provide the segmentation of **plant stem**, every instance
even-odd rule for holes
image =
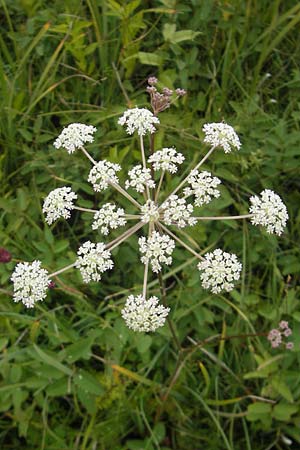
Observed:
[[[190,176],[190,172],[183,180],[174,190],[167,198],[165,201],[167,201],[170,197],[172,195],[176,194],[182,187],[186,182]],[[193,170],[197,170],[209,157],[212,153],[216,147],[211,147],[211,148],[208,152],[202,159],[195,167]]]
[[[136,224],[128,230],[127,230],[120,236],[106,245],[106,248],[110,250],[111,251],[137,231],[145,224],[141,222],[140,222]]]
[[[81,207],[75,206],[74,205],[74,209],[80,211],[94,213],[98,212],[96,211],[98,210],[89,209]]]
[[[140,141],[141,151],[143,167],[145,170],[147,167],[146,162],[145,151],[144,146],[143,137],[144,136],[140,135]],[[149,188],[146,184],[147,199],[151,199],[150,194]]]
[[[156,192],[154,200],[154,202],[157,202],[158,198],[162,183],[165,173],[165,170],[163,170],[161,174],[158,186]]]
[[[108,183],[124,196],[133,204],[140,209],[141,207],[141,205],[126,191],[119,185],[115,183],[111,182]]]
[[[74,264],[71,264],[57,271],[50,274],[49,274],[48,278],[53,277],[59,275],[59,274],[64,272],[74,267],[76,263],[72,263]]]
[[[192,217],[198,220],[231,220],[244,219],[253,217],[253,214],[243,214],[245,215],[229,216],[214,216]]]
[[[142,295],[144,299],[145,300],[146,300],[147,290],[148,273],[149,261],[148,259],[145,264],[144,274],[143,289]]]
[[[167,322],[172,335],[174,339],[175,344],[179,352],[180,351],[181,353],[181,345],[178,338],[174,328],[172,320],[167,315]],[[160,289],[162,302],[165,307],[167,307],[166,291],[161,273],[160,271],[158,274],[158,278]]]
[[[95,165],[97,164],[96,162],[87,151],[82,145],[80,148],[87,158]]]
[[[163,230],[167,233],[191,253],[199,259],[203,260],[204,258],[200,255],[184,242],[173,233],[166,227],[160,222],[159,224]]]

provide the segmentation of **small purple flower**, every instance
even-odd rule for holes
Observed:
[[[288,328],[289,325],[287,321],[282,320],[279,324],[279,328],[283,330],[287,328]]]
[[[7,250],[3,248],[0,248],[0,263],[6,263],[10,262],[12,258],[11,253]]]
[[[54,281],[50,281],[48,284],[48,289],[54,289],[56,287],[56,283]]]
[[[165,86],[162,90],[163,94],[168,97],[172,95],[173,93],[174,92],[170,89],[166,87]]]
[[[148,84],[150,85],[154,85],[158,83],[158,79],[156,77],[152,76],[148,78]]]
[[[185,89],[177,88],[175,91],[178,96],[182,96],[186,95],[187,91]]]
[[[292,330],[290,328],[286,328],[283,332],[284,336],[288,337],[289,336],[292,334]]]
[[[289,342],[287,343],[286,344],[286,349],[291,350],[294,348],[294,343],[293,342]]]

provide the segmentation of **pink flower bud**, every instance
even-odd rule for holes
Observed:
[[[3,248],[0,248],[0,263],[7,263],[11,261],[12,257],[10,252]]]

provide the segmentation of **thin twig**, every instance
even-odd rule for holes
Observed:
[[[185,248],[191,253],[199,259],[203,260],[204,258],[183,241],[179,238],[166,227],[160,222],[159,224],[162,229],[173,238],[181,245]]]

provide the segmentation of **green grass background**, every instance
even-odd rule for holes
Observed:
[[[299,49],[300,3],[294,0],[132,0],[52,0],[0,0],[0,168],[1,186],[0,209],[0,245],[12,253],[13,261],[0,267],[0,449],[81,450],[262,450],[300,448],[300,391],[299,358],[300,346],[299,257],[300,55]],[[214,296],[201,289],[196,263],[185,250],[176,250],[173,265],[164,272],[173,323],[182,346],[190,350],[178,352],[167,326],[152,335],[137,335],[127,329],[119,315],[128,292],[140,292],[144,271],[138,262],[137,240],[133,238],[114,253],[115,269],[104,276],[101,283],[84,285],[75,270],[58,277],[56,289],[32,311],[12,302],[10,276],[17,261],[40,259],[51,272],[73,261],[78,247],[85,238],[98,239],[97,232],[90,233],[90,217],[78,214],[49,228],[45,223],[41,209],[43,198],[55,187],[69,185],[80,194],[82,207],[100,204],[112,197],[108,192],[96,197],[85,181],[90,164],[76,153],[71,157],[64,151],[55,150],[52,144],[64,125],[78,121],[98,127],[95,142],[89,147],[94,159],[108,158],[127,169],[139,160],[138,141],[128,137],[117,123],[118,116],[129,106],[147,106],[146,83],[148,75],[155,75],[169,88],[184,87],[189,93],[181,103],[164,112],[155,147],[175,145],[187,158],[182,171],[187,171],[205,152],[201,129],[204,122],[224,120],[234,126],[243,144],[240,152],[228,155],[218,151],[204,167],[223,180],[222,197],[205,210],[211,214],[246,213],[250,196],[266,188],[274,189],[286,203],[290,217],[287,230],[281,238],[266,234],[263,230],[241,222],[200,224],[188,231],[195,249],[220,247],[237,254],[245,266],[241,282],[228,296]],[[191,339],[199,341],[218,334],[225,336],[267,332],[282,319],[289,320],[295,344],[294,352],[272,351],[264,337],[248,337],[213,342],[203,347],[194,348]],[[167,178],[166,193],[177,184],[179,176]],[[158,281],[153,278],[150,292],[159,296]]]

